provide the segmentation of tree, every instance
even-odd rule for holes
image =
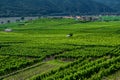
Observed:
[[[10,20],[7,20],[7,23],[10,23]]]
[[[3,20],[1,23],[2,24],[4,24]]]
[[[21,17],[21,20],[24,20],[25,18],[26,17]]]

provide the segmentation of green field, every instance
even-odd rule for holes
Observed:
[[[103,16],[102,15],[101,20],[106,21],[120,21],[120,16]]]
[[[0,79],[3,80],[103,80],[101,79],[110,80],[114,80],[119,77],[120,63],[120,21],[100,22],[99,21],[93,22],[85,22],[77,21],[73,19],[56,19],[42,18],[37,20],[20,23],[16,23],[4,24],[0,25]],[[5,32],[4,29],[5,29],[8,28],[12,29],[12,32]],[[69,33],[73,33],[73,37],[66,37]],[[111,76],[116,75],[116,78]]]

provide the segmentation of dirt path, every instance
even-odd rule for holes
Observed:
[[[57,60],[52,60],[50,61],[49,61],[43,63],[35,65],[37,66],[34,65],[33,67],[19,71],[18,73],[5,77],[3,80],[28,80],[32,77],[36,75],[40,75],[39,74],[48,72],[53,69],[58,68],[61,66],[66,65],[64,64],[68,64],[71,62],[67,62],[67,63]]]
[[[55,68],[57,68],[61,66],[61,64],[64,64],[62,63],[67,64],[63,62],[64,63],[58,62],[52,62],[53,61],[55,61],[55,56],[59,55],[60,54],[64,54],[66,52],[71,51],[73,50],[64,50],[66,51],[62,51],[57,54],[53,55],[50,56],[45,58],[42,62],[40,62],[28,67],[21,70],[19,70],[15,72],[9,74],[1,77],[0,78],[5,78],[2,80],[25,80],[30,78],[35,75],[43,73],[51,70]],[[53,63],[51,65],[51,62]],[[82,48],[77,48],[80,49]],[[114,53],[114,50],[113,51]]]
[[[39,74],[43,73],[44,72],[50,71],[51,70],[54,68],[60,67],[61,65],[61,63],[55,64],[54,63],[52,64],[50,63],[49,65],[49,61],[51,61],[55,60],[55,56],[59,55],[58,54],[62,54],[66,52],[66,51],[70,51],[68,50],[64,51],[62,51],[57,54],[50,56],[45,58],[43,61],[28,67],[21,70],[16,71],[14,72],[0,77],[0,79],[7,80],[24,80],[28,79],[33,76]]]
[[[22,70],[18,70],[9,74],[2,76],[0,76],[0,80],[4,78],[8,77],[12,75],[14,75],[23,71],[24,71],[34,68],[38,66],[40,66],[45,63],[38,63],[34,65],[23,69]]]
[[[58,67],[58,66],[45,63],[44,64],[35,66],[32,68],[27,69],[18,73],[3,79],[4,80],[24,80],[28,79],[33,76],[39,74],[49,71],[54,68]]]

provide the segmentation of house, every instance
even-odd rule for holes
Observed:
[[[82,16],[81,19],[83,21],[96,21],[100,19],[100,17],[94,16]]]
[[[63,18],[69,19],[73,19],[73,16],[64,16]]]

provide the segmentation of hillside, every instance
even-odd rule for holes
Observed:
[[[110,79],[110,78],[106,76],[112,76],[111,74],[113,74],[118,71],[119,72],[120,68],[120,21],[106,21],[98,22],[100,21],[93,22],[89,22],[83,23],[83,22],[72,19],[58,19],[52,18],[54,19],[46,18],[43,18],[33,21],[23,22],[24,25],[20,25],[20,22],[16,23],[4,24],[0,25],[0,80],[80,80],[114,80],[118,79],[119,80],[120,73],[117,73],[118,75],[114,76]],[[5,32],[6,27],[13,30],[10,32]],[[74,34],[70,37],[66,36],[71,33],[73,33]],[[104,79],[107,78],[109,79]]]
[[[113,12],[116,11],[100,3],[90,0],[34,0],[36,1],[32,0],[13,0],[15,1],[11,0],[0,0],[0,16],[31,16],[40,15],[38,16],[43,15],[67,15],[84,14],[97,14],[107,12]]]
[[[105,1],[99,0],[93,0],[99,2],[112,8],[120,12],[120,0],[113,0],[115,1],[111,0],[103,0]]]

